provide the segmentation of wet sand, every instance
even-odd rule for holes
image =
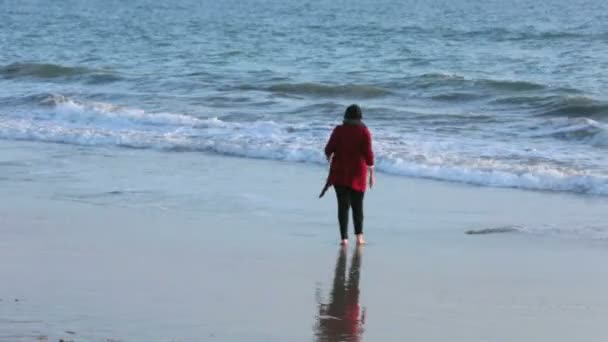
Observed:
[[[100,175],[92,176],[84,159],[75,181],[30,184],[26,181],[3,182],[0,213],[0,341],[70,341],[553,341],[604,341],[608,333],[604,320],[608,315],[608,275],[605,271],[608,242],[591,236],[564,236],[559,229],[545,233],[542,229],[469,235],[465,231],[500,227],[595,227],[605,218],[606,200],[601,198],[478,187],[379,175],[377,187],[366,195],[366,237],[369,244],[359,250],[352,245],[343,251],[339,246],[332,189],[322,200],[316,198],[325,178],[325,169],[305,165],[200,155],[200,164],[192,165],[190,158],[153,152],[121,152],[105,164],[104,176],[150,195],[111,189],[102,190],[89,184]],[[69,195],[88,187],[98,192],[99,196]]]

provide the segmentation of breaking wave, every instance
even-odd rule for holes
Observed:
[[[261,120],[250,122],[221,120],[215,117],[197,117],[172,113],[149,113],[142,110],[119,106],[109,103],[83,101],[60,95],[49,95],[38,99],[38,104],[14,113],[0,113],[0,139],[37,141],[92,146],[111,146],[174,151],[202,151],[244,157],[303,162],[323,165],[325,161],[321,153],[323,145],[332,127],[331,123],[324,122],[282,123],[269,120]],[[515,161],[496,155],[487,161],[474,157],[460,156],[456,159],[448,153],[442,156],[414,145],[433,142],[413,141],[413,145],[392,142],[393,136],[379,128],[375,133],[378,170],[392,174],[487,186],[570,192],[608,196],[608,175],[600,171],[592,172],[548,162],[526,163],[519,160]],[[574,134],[555,128],[555,132],[546,131],[542,134]],[[412,149],[421,149],[422,156]]]
[[[557,139],[579,141],[585,142],[593,146],[600,147],[608,147],[608,125],[588,118],[555,118],[547,120],[543,126],[538,128],[535,132],[530,135],[533,137],[552,137]]]

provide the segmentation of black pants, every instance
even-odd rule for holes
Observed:
[[[363,204],[364,192],[356,191],[349,187],[341,186],[334,186],[336,193],[338,204],[338,218],[340,227],[341,239],[348,239],[348,222],[349,210],[352,206],[352,215],[353,217],[355,234],[363,234]]]

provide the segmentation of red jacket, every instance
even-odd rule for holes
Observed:
[[[357,191],[364,192],[367,186],[367,172],[368,166],[374,165],[374,155],[372,150],[371,135],[370,131],[363,125],[344,124],[335,127],[325,148],[325,153],[328,158],[333,155],[330,170],[329,181],[332,185],[347,186]]]

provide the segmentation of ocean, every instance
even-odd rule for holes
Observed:
[[[588,196],[608,196],[608,76],[608,2],[596,0],[506,1],[383,0],[335,1],[252,0],[242,1],[71,1],[30,1],[0,1],[0,139],[8,143],[64,144],[105,158],[114,149],[149,149],[175,153],[208,153],[324,165],[323,147],[333,126],[339,124],[346,105],[359,103],[373,135],[378,171],[391,174],[484,186],[573,193]],[[9,183],[19,168],[7,155],[0,163],[0,178]]]

